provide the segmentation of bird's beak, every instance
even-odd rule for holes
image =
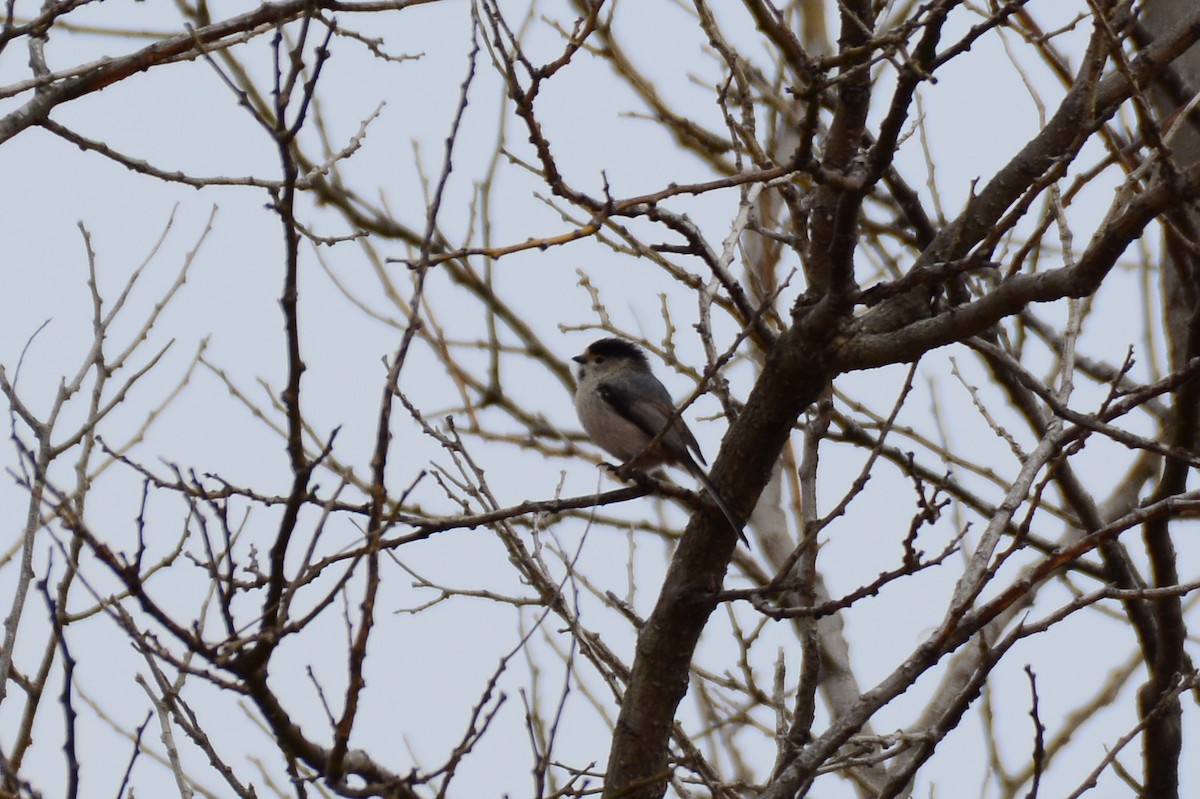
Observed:
[[[584,355],[577,355],[572,358],[573,361],[577,363],[583,364],[586,359]]]

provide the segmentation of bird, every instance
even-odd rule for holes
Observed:
[[[632,342],[616,337],[597,340],[572,360],[579,364],[574,403],[583,428],[593,442],[628,466],[647,471],[666,465],[680,467],[696,479],[723,513],[743,542],[749,546],[740,521],[721,496],[700,464],[707,465],[695,437],[681,417],[667,389],[653,374],[645,350]],[[669,426],[652,449],[646,449],[669,422]]]

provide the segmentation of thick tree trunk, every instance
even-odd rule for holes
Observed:
[[[1185,670],[1184,631],[1180,601],[1175,598],[1153,603],[1157,644],[1155,651],[1146,653],[1149,677],[1139,693],[1139,707],[1146,724],[1143,741],[1144,796],[1150,799],[1178,799],[1182,738],[1182,706],[1173,685]],[[1178,369],[1200,354],[1200,216],[1195,203],[1186,203],[1163,214],[1166,222],[1160,276],[1165,327],[1172,369]],[[1151,87],[1150,96],[1159,120],[1159,129],[1175,163],[1163,169],[1186,168],[1200,160],[1200,115],[1193,102],[1200,87],[1200,47],[1193,47],[1176,60]],[[1165,521],[1145,525],[1144,535],[1155,586],[1173,585],[1179,581],[1170,525]],[[1194,12],[1193,4],[1167,0],[1145,0],[1140,31],[1144,43],[1172,30]],[[1200,389],[1193,382],[1180,387],[1174,396],[1174,421],[1171,440],[1178,447],[1195,450],[1197,446],[1197,402]],[[1175,461],[1167,461],[1153,498],[1158,499],[1184,491],[1187,468]]]

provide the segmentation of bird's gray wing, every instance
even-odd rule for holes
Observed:
[[[675,417],[671,430],[662,438],[665,449],[681,460],[687,459],[690,448],[702,464],[706,462],[693,435],[676,411],[673,401],[663,385],[651,375],[638,374],[600,385],[598,390],[601,397],[616,412],[651,437],[657,436],[670,418]]]

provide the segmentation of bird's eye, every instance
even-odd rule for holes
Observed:
[[[596,356],[594,360],[594,362],[598,364],[604,362],[605,358],[604,356]]]

